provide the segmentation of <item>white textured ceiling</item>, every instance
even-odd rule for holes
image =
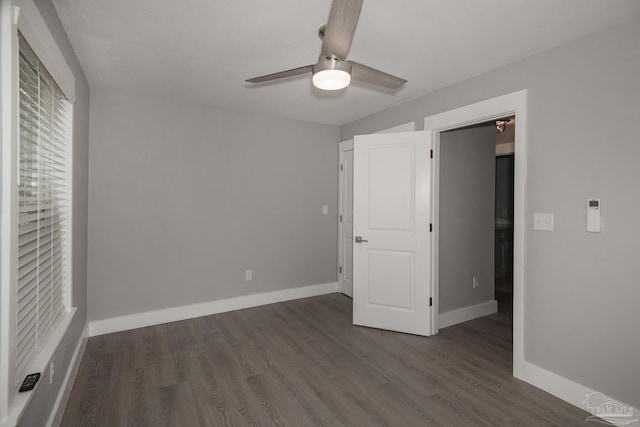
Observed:
[[[56,8],[92,89],[120,91],[198,103],[238,110],[262,113],[320,123],[340,125],[592,32],[640,16],[639,0],[365,0],[348,58],[407,79],[408,83],[396,93],[356,83],[336,93],[318,91],[312,87],[310,74],[261,85],[249,85],[244,79],[317,62],[321,44],[316,31],[328,18],[331,0],[53,0]]]

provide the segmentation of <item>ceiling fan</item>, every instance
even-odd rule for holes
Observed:
[[[353,79],[396,90],[408,81],[406,80],[353,61],[347,61],[346,57],[350,48],[364,0],[333,0],[328,22],[319,29],[319,36],[322,41],[322,49],[317,63],[245,80],[250,83],[260,83],[307,73],[313,73],[312,82],[317,88],[325,90],[338,90],[347,87]]]

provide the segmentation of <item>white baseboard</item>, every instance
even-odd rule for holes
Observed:
[[[59,427],[77,374],[86,346],[89,334],[89,325],[87,322],[76,346],[64,379],[50,415],[46,425],[48,427]]]
[[[93,321],[89,322],[89,336],[93,336],[116,332],[199,317],[269,304],[332,293],[338,292],[338,282],[319,284],[243,296],[227,299],[150,311]]]
[[[586,411],[591,415],[590,410],[583,403],[588,395],[597,391],[547,370],[531,363],[525,361],[523,367],[523,380],[553,395],[570,404]],[[633,419],[640,419],[640,410],[617,400],[610,398],[633,412]]]
[[[495,313],[497,312],[497,301],[495,300],[490,301],[458,309],[439,314],[438,322],[439,324],[439,329],[443,328],[464,322]]]

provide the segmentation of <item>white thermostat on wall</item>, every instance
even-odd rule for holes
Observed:
[[[587,208],[587,232],[600,232],[601,230],[600,200],[601,199],[588,199]]]

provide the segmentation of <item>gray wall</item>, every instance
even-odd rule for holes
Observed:
[[[282,289],[337,281],[337,200],[338,128],[165,100],[94,91],[91,100],[91,124],[89,230],[89,313],[92,320]],[[253,281],[245,282],[246,269],[253,269]],[[329,215],[322,215],[322,205],[329,205]]]
[[[72,356],[87,320],[87,215],[89,116],[89,87],[52,4],[50,0],[36,0],[35,2],[48,27],[75,76],[75,86],[76,101],[74,105],[73,130],[73,247],[73,286],[72,303],[77,309],[76,315],[55,355],[56,372],[53,384],[48,383],[49,374],[47,369],[42,374],[42,378],[32,399],[19,425],[24,426],[41,426],[45,425],[57,397]]]
[[[494,300],[494,251],[495,235],[494,231],[495,207],[495,153],[496,135],[495,126],[485,126],[442,133],[440,140],[440,162],[439,231],[440,235],[439,258],[439,310],[441,314],[453,310]],[[472,289],[472,281],[474,276],[478,277],[478,288]]]
[[[424,117],[511,92],[528,89],[528,167],[526,203],[527,211],[525,261],[525,357],[527,361],[640,408],[640,317],[640,262],[640,228],[637,221],[639,215],[640,149],[637,123],[640,109],[640,20],[634,20],[563,45],[343,126],[341,130],[341,141],[414,119],[421,130]],[[586,200],[590,197],[601,197],[603,228],[600,234],[586,232]],[[550,212],[555,214],[555,232],[533,232],[532,212]]]

